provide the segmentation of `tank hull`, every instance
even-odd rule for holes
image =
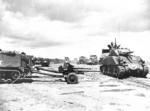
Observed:
[[[143,67],[143,69],[142,70],[138,69],[134,70],[129,69],[125,69],[127,68],[123,66],[107,65],[102,65],[101,67],[100,65],[100,70],[102,74],[114,77],[121,79],[126,78],[130,76],[139,77],[143,77],[144,79],[147,75],[149,71],[148,67]]]
[[[117,55],[119,56],[113,56],[109,55],[102,58],[101,63],[100,70],[102,73],[103,74],[119,78],[120,79],[126,78],[130,76],[139,77],[146,77],[149,72],[149,68],[147,66],[144,62],[142,62],[140,57],[129,55],[131,56],[123,56]]]
[[[107,75],[113,77],[115,77],[121,79],[125,78],[129,76],[124,67],[115,65],[102,65],[101,67],[100,65],[100,70],[102,74]]]

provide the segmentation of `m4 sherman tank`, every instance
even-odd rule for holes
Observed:
[[[120,48],[120,45],[117,45],[115,39],[115,44],[113,43],[112,42],[109,46],[108,44],[108,49],[103,49],[102,52],[102,58],[101,56],[100,61],[101,67],[100,65],[100,70],[103,74],[119,78],[120,79],[125,78],[130,76],[141,77],[146,77],[146,76],[149,72],[148,66],[145,63],[139,56],[135,56],[131,54],[133,53],[130,49],[124,48]]]

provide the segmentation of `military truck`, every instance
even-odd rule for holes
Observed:
[[[89,61],[86,63],[89,65],[97,65],[98,63],[98,59],[97,55],[90,55]]]
[[[49,67],[50,61],[48,58],[43,58],[41,61],[41,66],[44,67]]]
[[[80,55],[78,64],[87,64],[88,60],[85,56],[81,56]]]

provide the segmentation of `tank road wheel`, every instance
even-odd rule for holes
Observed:
[[[119,71],[118,68],[114,67],[113,70],[113,74],[115,77],[119,77],[118,76]]]
[[[102,74],[105,74],[105,66],[100,66],[100,70]]]
[[[14,72],[11,73],[11,79],[14,80],[18,79],[19,75],[20,76],[19,72],[14,71]]]
[[[123,79],[124,78],[122,74],[119,72],[117,76],[118,79]]]
[[[145,78],[149,72],[149,68],[148,67],[144,67],[143,70],[142,78],[143,76]]]
[[[102,73],[103,66],[100,66],[100,70]]]
[[[117,77],[118,79],[122,79],[123,77],[121,74],[120,70],[121,69],[117,68]]]
[[[107,74],[110,76],[115,76],[112,74],[113,70],[112,66],[108,66],[107,69]]]
[[[66,80],[67,78],[67,84],[77,84],[78,82],[78,78],[76,74],[70,73],[69,75],[68,73]]]
[[[108,67],[104,66],[102,68],[102,73],[105,75],[107,75],[107,68]]]
[[[119,79],[123,78],[122,77],[120,70],[118,67],[114,67],[113,69],[113,73],[114,77],[115,77]]]
[[[117,67],[118,71],[117,76],[118,79],[121,79],[126,78],[124,77],[128,75],[125,75],[125,71],[123,67],[119,66],[121,67]]]
[[[103,67],[102,68],[102,72],[105,76],[106,74],[106,70],[105,69],[107,68]]]

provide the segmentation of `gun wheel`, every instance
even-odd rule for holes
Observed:
[[[77,84],[78,82],[78,76],[77,78],[76,74],[71,74],[73,73],[69,74],[68,73],[67,80],[67,84]]]

